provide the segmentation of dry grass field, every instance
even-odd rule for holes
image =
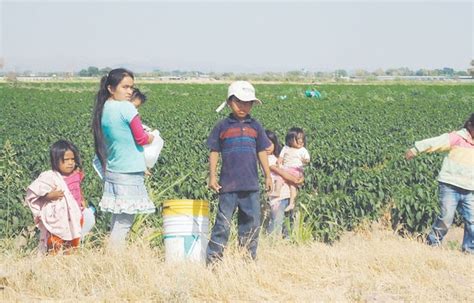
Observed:
[[[416,235],[425,231],[439,210],[436,177],[443,155],[426,155],[408,163],[402,154],[414,141],[455,129],[465,120],[472,105],[474,86],[431,82],[420,84],[397,82],[362,85],[335,84],[318,86],[324,97],[320,100],[305,98],[305,91],[314,85],[258,85],[258,93],[264,101],[264,107],[255,108],[255,116],[268,128],[281,134],[296,122],[307,131],[312,163],[305,172],[305,183],[299,196],[301,220],[297,220],[293,241],[273,240],[262,236],[257,261],[249,261],[237,249],[235,240],[231,242],[224,261],[214,268],[188,263],[166,264],[163,246],[152,247],[144,239],[156,235],[153,245],[161,238],[163,216],[157,215],[137,222],[129,250],[113,255],[106,252],[99,233],[107,231],[108,218],[100,213],[94,236],[74,255],[38,257],[32,250],[34,233],[31,213],[23,204],[25,189],[31,181],[49,166],[48,153],[50,144],[60,138],[70,139],[80,148],[87,176],[82,186],[84,197],[97,205],[102,194],[102,183],[95,175],[90,161],[95,153],[90,127],[93,98],[98,82],[73,83],[12,83],[0,85],[0,100],[5,100],[0,123],[0,141],[5,142],[0,151],[0,225],[0,302],[236,302],[458,302],[471,301],[474,293],[474,256],[463,254],[459,249],[463,230],[452,228],[442,248],[427,247]],[[208,152],[204,143],[212,126],[219,119],[214,110],[225,95],[225,85],[170,84],[140,84],[151,98],[140,112],[147,124],[159,127],[168,145],[160,156],[160,161],[147,183],[152,199],[159,207],[164,200],[186,198],[211,201],[216,206],[217,196],[207,189]],[[393,226],[411,236],[403,237],[388,228]],[[308,240],[314,238],[335,241],[332,245]],[[383,221],[378,227],[369,223],[378,219]]]
[[[268,238],[261,238],[258,261],[249,261],[236,248],[235,242],[230,244],[225,260],[213,269],[200,265],[187,263],[169,264],[164,262],[164,252],[141,243],[134,243],[123,253],[111,255],[97,249],[85,248],[73,255],[40,257],[33,255],[21,256],[13,251],[3,254],[0,263],[0,301],[68,301],[95,302],[99,301],[116,302],[127,301],[180,302],[250,301],[297,302],[336,301],[377,302],[411,301],[424,302],[456,302],[471,301],[474,288],[474,257],[460,252],[459,246],[462,236],[462,230],[451,231],[444,247],[432,248],[412,239],[405,239],[385,230],[372,230],[345,234],[341,240],[331,246],[315,242],[304,245],[293,244],[284,240],[273,241]]]

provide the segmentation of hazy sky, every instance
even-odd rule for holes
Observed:
[[[371,71],[378,68],[407,67],[412,69],[452,67],[464,71],[473,57],[474,1],[257,1],[80,1],[0,1],[1,31],[0,57],[4,57],[4,70],[63,71],[77,71],[88,66],[109,67],[125,66],[137,71],[158,69],[165,70],[185,70],[245,72],[280,71],[296,70],[323,71],[341,68],[351,70],[361,68]]]

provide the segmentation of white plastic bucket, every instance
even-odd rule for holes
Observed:
[[[209,211],[207,201],[189,200],[167,200],[163,206],[163,219],[164,233],[165,257],[167,262],[172,262],[188,260],[195,262],[205,262],[206,252],[208,241],[209,220],[208,215]]]
[[[83,225],[81,231],[81,239],[91,231],[96,222],[95,221],[95,217],[94,212],[95,214],[95,208],[92,206],[88,206],[90,207],[85,208],[82,213],[83,217]]]

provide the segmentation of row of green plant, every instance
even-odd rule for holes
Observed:
[[[254,107],[252,114],[267,128],[275,131],[282,141],[287,129],[293,126],[301,126],[307,134],[307,147],[313,159],[305,171],[305,182],[298,199],[299,209],[303,219],[298,225],[309,231],[314,239],[330,242],[337,240],[343,231],[357,227],[361,222],[375,220],[388,211],[393,225],[398,230],[417,234],[425,232],[435,217],[438,210],[436,176],[441,164],[442,155],[424,155],[409,163],[403,159],[403,153],[414,141],[459,128],[472,110],[473,85],[326,85],[317,87],[323,94],[323,99],[319,100],[304,97],[305,85],[256,85],[257,95],[264,101],[264,105]],[[8,237],[20,234],[33,224],[30,212],[22,203],[27,185],[43,171],[49,169],[49,146],[61,137],[70,140],[80,148],[86,178],[83,186],[84,196],[97,206],[101,196],[101,184],[90,165],[94,152],[90,125],[96,85],[84,83],[63,83],[59,84],[44,84],[0,85],[0,107],[2,115],[0,125],[0,237]],[[165,199],[187,198],[209,200],[214,211],[218,197],[206,187],[207,179],[208,152],[205,142],[214,124],[228,114],[228,110],[218,114],[214,110],[226,96],[226,85],[182,84],[137,84],[148,94],[149,100],[140,110],[144,123],[159,129],[165,141],[165,146],[157,165],[147,182],[158,208]],[[144,226],[155,228],[159,233],[161,216],[157,215],[140,218],[135,227],[135,233]],[[97,228],[103,232],[107,229],[107,216],[99,213]],[[283,101],[278,96],[288,96]]]

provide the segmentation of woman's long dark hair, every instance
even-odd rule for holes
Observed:
[[[125,77],[130,77],[134,80],[134,76],[132,72],[126,69],[122,68],[118,68],[110,71],[109,73],[101,78],[99,91],[97,92],[95,105],[94,107],[92,123],[92,128],[94,137],[94,141],[95,151],[105,171],[107,155],[104,141],[104,137],[101,125],[101,121],[105,102],[110,97],[110,93],[108,89],[109,86],[115,89],[119,84]]]

